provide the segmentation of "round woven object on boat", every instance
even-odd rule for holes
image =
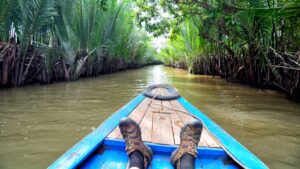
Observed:
[[[152,85],[147,88],[143,93],[143,95],[147,97],[156,99],[157,100],[173,100],[177,99],[181,97],[176,89],[169,85],[165,84],[155,84],[157,85]],[[167,90],[169,94],[170,95],[163,96],[159,94],[156,94],[157,90],[156,92],[152,91],[157,88],[163,88]]]

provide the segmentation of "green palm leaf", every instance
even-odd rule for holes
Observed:
[[[22,19],[21,24],[22,22],[21,31],[21,43],[23,55],[27,53],[28,46],[30,42],[30,40],[33,34],[38,32],[40,31],[46,26],[50,25],[54,16],[56,16],[55,5],[55,1],[53,0],[19,0],[20,10],[21,8]]]

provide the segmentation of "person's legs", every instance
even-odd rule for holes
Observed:
[[[187,153],[188,154],[184,154],[180,159],[180,164],[179,168],[182,169],[195,169],[195,159],[192,155]]]
[[[195,167],[195,159],[197,155],[197,146],[200,140],[200,138],[202,130],[202,123],[199,121],[195,121],[185,125],[181,130],[180,135],[180,140],[181,138],[180,144],[178,148],[172,152],[171,158],[171,162],[175,167],[177,169],[194,169]]]
[[[144,167],[144,158],[142,154],[138,151],[136,151],[132,152],[129,156],[129,169],[134,169],[134,166],[137,169],[143,169]]]
[[[129,118],[125,118],[120,121],[119,126],[121,133],[123,137],[126,142],[126,151],[129,157],[129,168],[134,169],[145,169],[150,163],[152,159],[153,155],[153,153],[151,149],[142,142],[141,134],[141,130],[137,123],[131,119]]]

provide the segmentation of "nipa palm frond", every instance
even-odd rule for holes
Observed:
[[[22,15],[22,31],[21,37],[22,35],[21,43],[23,51],[23,53],[26,53],[28,48],[29,42],[33,34],[38,32],[45,26],[49,24],[51,24],[52,18],[57,14],[55,10],[55,1],[53,0],[19,0],[19,3]]]

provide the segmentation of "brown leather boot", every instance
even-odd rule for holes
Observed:
[[[142,142],[141,134],[141,130],[137,123],[131,119],[129,118],[125,118],[120,121],[119,126],[121,133],[123,137],[126,142],[126,149],[127,155],[130,155],[132,152],[137,151],[138,151],[143,155],[144,159],[144,165],[145,169],[147,168],[151,161],[153,156],[153,153],[151,149],[146,145]]]
[[[192,155],[195,159],[197,155],[197,146],[200,140],[200,138],[203,126],[202,125],[201,121],[195,121],[193,122],[188,123],[181,129],[180,136],[181,141],[178,148],[172,152],[171,157],[171,163],[178,168],[180,168],[180,160],[183,155],[187,153]]]

